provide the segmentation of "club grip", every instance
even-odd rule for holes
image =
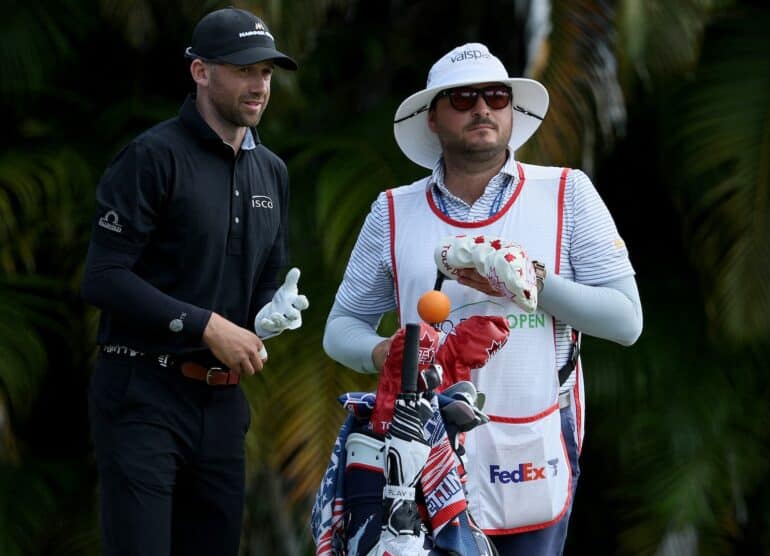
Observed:
[[[445,275],[439,270],[437,268],[437,273],[436,278],[433,289],[437,291],[441,291],[441,288],[445,279]]]
[[[419,338],[420,324],[408,323],[405,327],[404,350],[402,364],[402,372],[401,391],[408,393],[416,393],[417,389]]]

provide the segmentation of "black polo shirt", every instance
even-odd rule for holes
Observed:
[[[253,318],[276,289],[276,271],[287,262],[288,173],[285,165],[276,155],[260,144],[255,128],[251,130],[256,144],[251,150],[240,149],[237,155],[200,117],[193,97],[188,97],[177,116],[150,129],[126,146],[108,167],[97,188],[97,209],[82,288],[85,299],[102,309],[98,338],[100,344],[118,344],[151,353],[180,353],[202,348],[201,336],[212,310],[244,328],[253,330]]]

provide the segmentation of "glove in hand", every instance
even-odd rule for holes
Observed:
[[[275,293],[271,301],[261,308],[255,317],[254,326],[255,332],[260,338],[265,339],[276,336],[287,329],[292,330],[299,328],[302,324],[301,311],[308,308],[309,302],[306,296],[299,294],[297,286],[301,271],[296,267],[289,270],[282,285]]]
[[[535,269],[526,252],[519,244],[492,236],[479,235],[475,236],[446,236],[434,250],[434,259],[438,269],[450,279],[456,279],[459,269],[472,268],[487,278],[492,288],[515,303],[523,310],[530,313],[537,309],[537,287]]]

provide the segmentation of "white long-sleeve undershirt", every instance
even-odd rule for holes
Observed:
[[[544,287],[539,297],[539,308],[586,334],[628,346],[634,343],[641,333],[643,322],[641,303],[636,282],[633,276],[616,279],[600,285],[592,286],[577,283],[557,275],[551,275],[546,278]],[[359,372],[377,373],[372,360],[372,351],[377,344],[385,339],[375,331],[382,316],[356,314],[344,308],[336,299],[327,320],[322,346],[328,355],[342,364]]]

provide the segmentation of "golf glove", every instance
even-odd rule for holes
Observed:
[[[296,267],[289,270],[282,285],[275,293],[271,301],[261,308],[255,317],[254,328],[257,335],[263,340],[276,336],[287,329],[292,330],[299,328],[302,324],[301,311],[307,309],[309,305],[307,297],[299,294],[297,286],[301,271]]]

